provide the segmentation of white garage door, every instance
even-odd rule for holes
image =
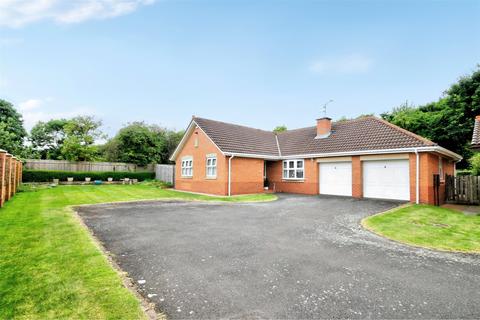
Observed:
[[[350,196],[352,195],[352,167],[351,162],[337,162],[333,163],[320,163],[320,168],[319,172],[320,178],[320,194]]]
[[[410,200],[410,188],[409,165],[409,160],[382,160],[378,161],[363,161],[363,196],[369,198],[393,199],[400,200]]]

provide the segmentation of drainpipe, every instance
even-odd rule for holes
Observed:
[[[417,148],[415,148],[416,160],[416,204],[419,204],[419,172],[420,168],[419,157],[419,153]]]
[[[231,161],[235,156],[233,155],[231,156],[230,156],[229,160],[228,177],[228,196],[231,196]]]

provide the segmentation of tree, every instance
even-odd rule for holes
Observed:
[[[474,123],[475,116],[480,114],[480,67],[470,75],[462,77],[445,92],[443,96],[437,101],[421,106],[414,106],[407,103],[388,112],[380,115],[386,120],[401,127],[425,137],[437,143],[441,146],[453,151],[463,156],[464,160],[460,163],[459,167],[467,167],[466,159],[471,158],[471,154],[470,146]]]
[[[161,153],[165,146],[165,139],[163,130],[159,127],[147,125],[143,122],[134,122],[121,129],[114,138],[107,143],[109,152],[107,159],[117,161],[132,163],[139,165],[144,166],[150,163],[162,163],[162,157]]]
[[[129,124],[120,130],[115,137],[109,140],[102,148],[104,155],[108,161],[118,161],[136,164],[142,166],[152,163],[169,163],[169,157],[176,147],[183,136],[183,132],[172,131],[155,125],[149,125],[143,122],[135,122]]]
[[[69,120],[68,120],[64,127],[65,133],[65,139],[61,148],[61,154],[64,159],[72,161],[96,161],[99,157],[99,153],[98,146],[94,145],[96,140],[104,138],[105,136],[100,130],[102,123],[100,120],[95,120],[95,118],[91,116],[79,116]]]
[[[18,156],[21,156],[23,149],[24,140],[27,135],[27,133],[23,126],[22,116],[16,111],[11,103],[5,100],[0,99],[0,148]]]
[[[288,130],[286,126],[285,125],[282,125],[275,127],[273,130],[274,133],[279,133],[284,132]]]
[[[29,139],[33,150],[38,154],[39,158],[44,159],[53,159],[55,160],[62,159],[62,148],[66,136],[65,127],[69,121],[65,119],[54,119],[47,122],[38,122],[31,130]]]

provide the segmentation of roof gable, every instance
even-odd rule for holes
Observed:
[[[279,156],[275,134],[272,132],[218,121],[195,117],[193,120],[211,139],[224,153],[239,153],[256,155]]]

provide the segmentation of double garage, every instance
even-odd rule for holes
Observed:
[[[410,201],[410,171],[409,159],[383,159],[361,160],[362,172],[362,177],[363,197],[370,198],[401,200]],[[352,161],[337,161],[335,162],[319,162],[319,185],[320,194],[346,196],[352,196]]]

